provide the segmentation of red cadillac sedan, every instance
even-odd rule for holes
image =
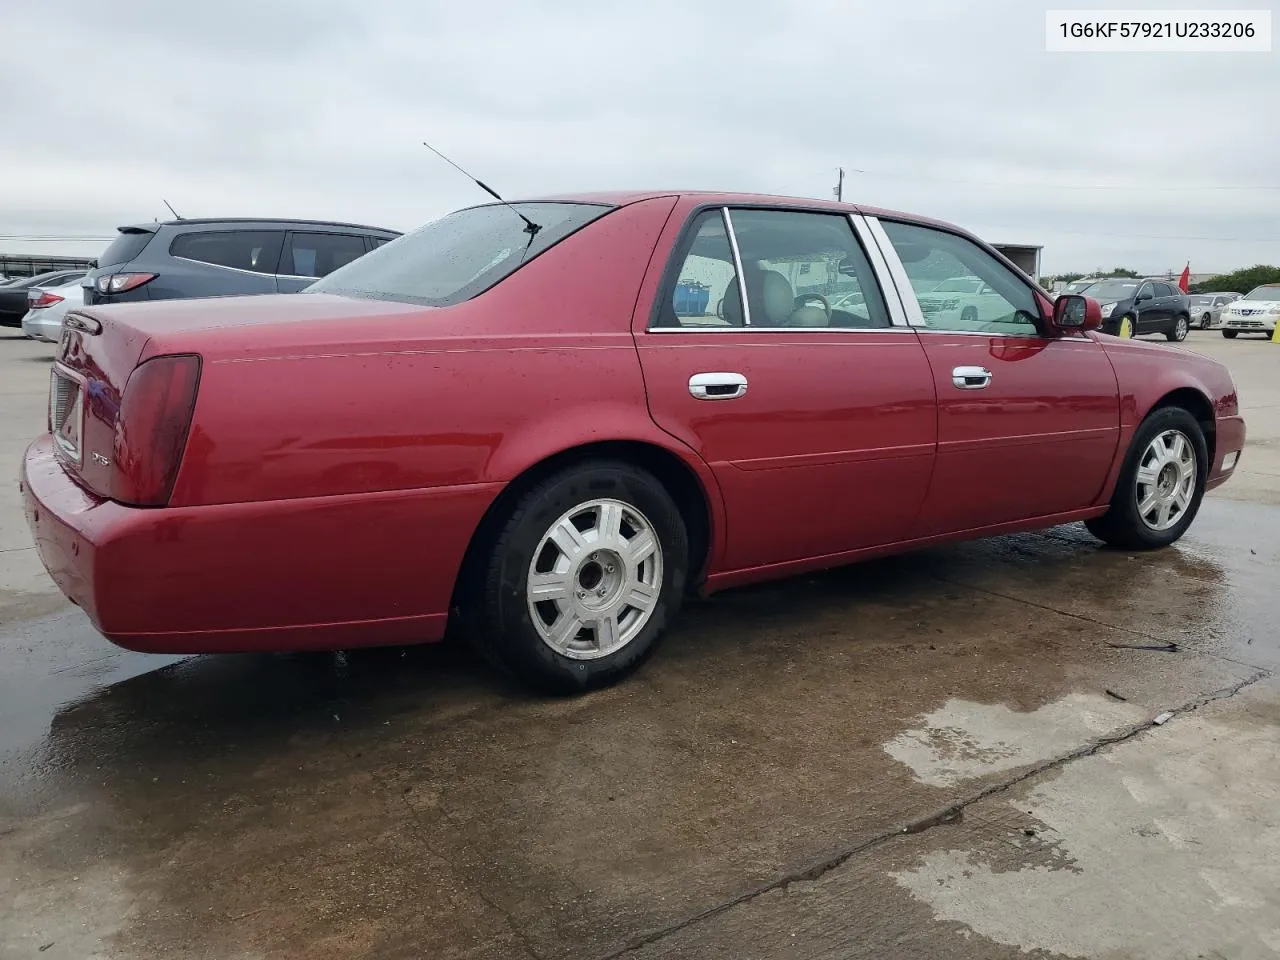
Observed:
[[[20,478],[30,525],[49,574],[111,642],[141,651],[198,652],[332,649],[438,640],[452,620],[498,665],[547,692],[576,692],[619,680],[650,654],[684,597],[947,541],[1082,521],[1103,541],[1129,549],[1166,547],[1187,531],[1206,491],[1228,479],[1246,437],[1231,376],[1220,363],[1165,345],[1103,336],[1097,304],[1077,295],[1052,300],[990,246],[946,222],[856,205],[749,195],[653,192],[588,195],[466,208],[385,245],[297,294],[88,307],[70,312],[51,373],[48,432],[28,449]]]

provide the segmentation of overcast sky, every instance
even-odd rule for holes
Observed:
[[[623,5],[575,0],[473,3],[432,0],[218,0],[211,2],[61,0],[56,6],[14,2],[1,17],[0,235],[109,237],[119,224],[167,216],[161,197],[187,216],[249,215],[341,219],[407,229],[485,197],[419,144],[425,138],[509,197],[613,187],[694,187],[829,197],[838,164],[846,167],[845,199],[921,212],[960,223],[992,241],[1043,243],[1045,270],[1110,268],[1220,270],[1280,259],[1280,54],[1052,54],[1045,52],[1044,5],[1021,0],[858,2],[854,0],[651,0]],[[0,252],[98,252],[104,244],[3,240]],[[1215,5],[1267,7],[1275,0]]]

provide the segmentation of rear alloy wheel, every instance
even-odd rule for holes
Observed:
[[[1170,331],[1165,335],[1170,342],[1181,342],[1186,340],[1189,332],[1189,317],[1182,315],[1175,318],[1174,324]]]
[[[1085,522],[1090,532],[1108,544],[1125,549],[1151,549],[1166,546],[1178,540],[1190,525],[1200,506],[1207,476],[1208,452],[1201,426],[1188,411],[1179,407],[1165,407],[1151,413],[1136,431],[1107,514]]]
[[[614,683],[638,667],[651,654],[666,623],[676,613],[685,587],[688,547],[684,521],[666,489],[649,473],[623,462],[595,461],[558,473],[524,495],[511,512],[490,551],[482,585],[475,593],[473,640],[490,659],[539,691],[560,694],[580,692]]]
[[[1225,329],[1221,332],[1223,337],[1229,339],[1233,339],[1237,337],[1239,331],[1233,330]]]

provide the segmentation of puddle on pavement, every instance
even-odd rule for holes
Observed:
[[[1123,956],[1135,960],[1167,960],[1171,957],[1264,958],[1280,953],[1280,735],[1279,716],[1250,722],[1223,722],[1220,704],[1172,720],[1169,724],[1064,767],[1042,781],[974,807],[961,828],[939,832],[912,868],[894,873],[897,883],[932,908],[936,920],[957,922],[997,943],[1079,957]],[[1030,822],[1039,836],[1052,836],[1063,860],[1056,864],[1036,863],[1026,852],[1013,849]],[[1250,689],[1276,703],[1276,687]]]
[[[1092,694],[1074,693],[1029,712],[1014,711],[1003,704],[984,704],[955,699],[948,700],[942,707],[923,716],[919,727],[902,731],[885,745],[885,752],[908,767],[920,782],[945,788],[981,777],[1026,767],[1049,758],[1063,755],[1106,734],[1142,721],[1149,714],[1141,707]]]

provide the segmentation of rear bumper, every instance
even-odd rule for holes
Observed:
[[[1238,466],[1246,438],[1246,430],[1243,418],[1237,416],[1218,418],[1215,425],[1215,447],[1214,462],[1206,483],[1206,489],[1212,489],[1226,482]],[[1223,462],[1234,454],[1230,467],[1225,467]]]
[[[56,344],[60,339],[62,327],[62,314],[58,313],[51,316],[46,315],[47,311],[37,310],[31,310],[24,317],[22,321],[22,329],[27,336],[37,340]]]
[[[111,641],[126,648],[150,652],[183,653],[333,649],[430,641],[443,636],[454,582],[471,535],[501,485],[492,484],[255,503],[151,509],[127,507],[92,495],[71,479],[54,456],[51,439],[45,435],[28,448],[20,475],[24,509],[42,561],[62,593],[84,609],[96,627]]]

